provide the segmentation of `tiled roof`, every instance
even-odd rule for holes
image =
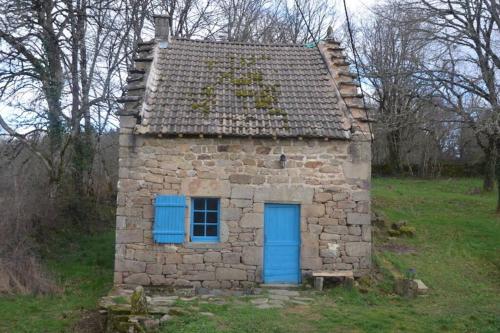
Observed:
[[[320,137],[348,139],[350,135],[350,123],[339,104],[339,95],[326,65],[318,49],[292,45],[273,45],[199,41],[180,39],[173,39],[167,43],[159,42],[155,47],[141,112],[141,124],[137,126],[138,133],[161,134],[195,134],[241,136]]]

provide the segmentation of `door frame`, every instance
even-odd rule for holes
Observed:
[[[292,206],[296,207],[297,211],[298,242],[297,247],[298,245],[298,253],[297,260],[298,262],[297,279],[299,285],[302,281],[301,264],[301,218],[302,220],[301,213],[301,204],[296,202],[277,202],[272,201],[272,202],[264,202],[263,223],[263,247],[262,280],[265,285],[267,283],[265,277],[266,257],[265,253],[266,249],[266,207],[271,206]]]

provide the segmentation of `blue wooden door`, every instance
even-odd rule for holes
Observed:
[[[264,216],[264,264],[263,277],[265,283],[284,283],[295,284],[300,283],[300,212],[299,205],[287,204],[266,204]]]

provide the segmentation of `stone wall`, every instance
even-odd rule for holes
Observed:
[[[370,268],[371,242],[370,209],[370,143],[362,140],[346,141],[328,141],[312,139],[192,138],[168,138],[148,137],[132,134],[134,118],[121,116],[120,161],[117,207],[115,279],[116,284],[170,285],[184,287],[230,288],[253,284],[262,280],[263,225],[264,202],[297,203],[301,205],[301,269],[305,276],[313,270],[354,270],[358,276]],[[153,201],[155,194],[182,194],[187,196],[189,205],[191,196],[214,196],[220,198],[221,216],[220,243],[214,244],[191,243],[189,239],[189,206],[186,210],[186,243],[177,245],[155,244],[152,239]],[[280,168],[279,158],[283,153],[288,158],[285,169]]]

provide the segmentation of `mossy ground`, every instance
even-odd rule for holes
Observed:
[[[411,332],[500,332],[500,220],[494,212],[495,194],[470,195],[470,189],[480,186],[480,179],[423,180],[401,179],[374,179],[374,207],[391,221],[406,220],[409,225],[416,228],[416,236],[375,241],[379,248],[411,248],[412,251],[378,250],[374,261],[381,266],[375,282],[363,281],[365,293],[336,287],[315,298],[313,304],[292,306],[281,309],[256,310],[254,305],[232,299],[223,305],[196,304],[198,311],[187,311],[193,314],[175,317],[161,332]],[[62,237],[47,260],[50,268],[56,271],[65,290],[61,295],[45,297],[12,296],[0,298],[0,332],[69,332],[72,323],[78,319],[83,309],[94,308],[98,298],[109,290],[112,281],[113,233],[109,231],[92,236]],[[409,268],[416,268],[416,275],[431,288],[429,295],[412,300],[402,298],[391,293],[390,269],[403,273]],[[194,304],[181,302],[178,306],[188,309]],[[211,312],[215,316],[207,317],[198,312]]]

